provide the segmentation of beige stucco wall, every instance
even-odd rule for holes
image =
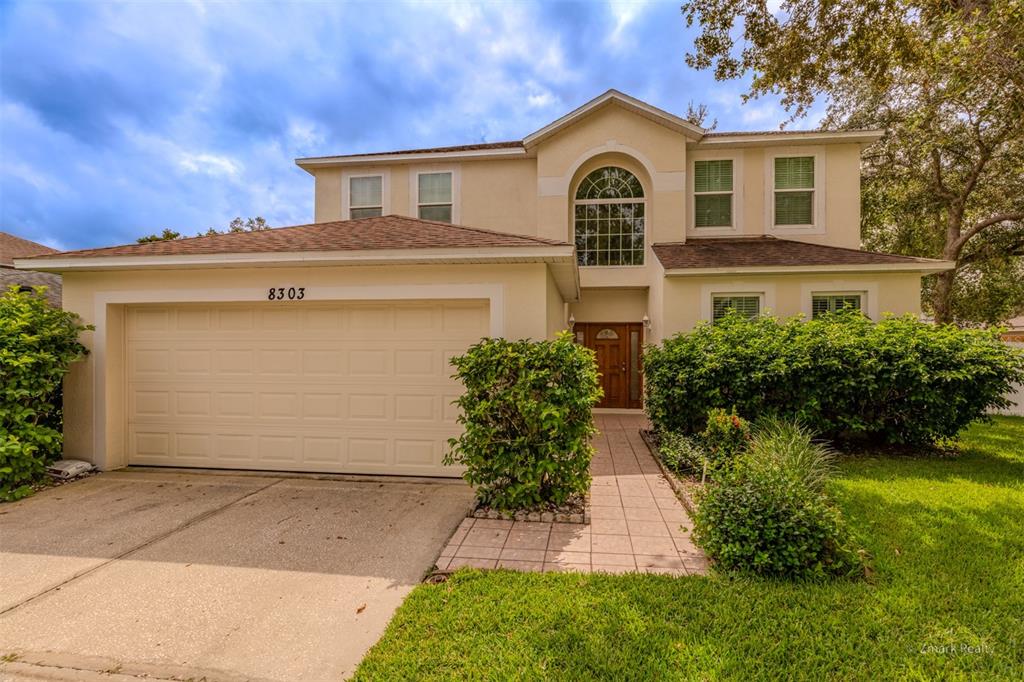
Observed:
[[[97,458],[95,421],[97,398],[106,404],[104,434],[108,453],[117,456],[123,449],[124,398],[123,393],[123,302],[265,301],[269,286],[306,286],[307,301],[333,300],[318,295],[318,289],[347,287],[344,299],[358,300],[360,287],[367,291],[378,289],[371,297],[394,301],[403,298],[464,298],[476,288],[484,299],[498,291],[502,334],[509,338],[547,338],[552,334],[565,306],[545,264],[485,265],[409,265],[397,266],[240,268],[95,272],[69,272],[64,275],[64,308],[79,314],[86,323],[96,325],[97,331],[83,334],[83,343],[92,351],[84,361],[75,364],[65,382],[65,455],[92,461]],[[102,368],[106,395],[96,395],[98,366]],[[457,296],[444,289],[432,289],[425,293],[428,286],[460,289]],[[98,340],[102,333],[106,340],[101,349]],[[302,305],[283,301],[280,305]]]
[[[661,317],[657,324],[664,337],[691,329],[700,321],[710,319],[710,296],[715,293],[764,293],[764,307],[766,311],[783,318],[803,314],[809,317],[811,292],[832,292],[859,291],[866,296],[864,312],[877,319],[886,314],[920,314],[920,275],[916,273],[858,274],[837,273],[833,275],[762,275],[758,276],[726,275],[699,277],[669,277],[664,280],[664,299]]]
[[[570,312],[577,322],[639,322],[647,312],[648,296],[646,289],[582,289],[579,302],[569,304]]]

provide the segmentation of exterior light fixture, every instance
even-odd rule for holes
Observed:
[[[645,313],[641,321],[645,330],[645,331],[649,332],[651,328],[652,324],[651,320],[647,314]]]
[[[574,329],[576,322],[574,316],[571,314],[568,320],[568,326],[571,333]]]

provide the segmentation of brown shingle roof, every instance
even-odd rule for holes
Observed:
[[[40,254],[57,253],[56,249],[0,231],[0,266],[13,267],[13,259],[35,256]]]
[[[522,141],[499,141],[501,142],[480,143],[452,146],[388,151],[311,157],[304,157],[298,161],[325,159],[361,157],[368,156],[380,156],[437,153],[441,153],[513,148],[524,148]]]
[[[327,222],[249,232],[243,232],[57,253],[36,258],[41,261],[54,258],[122,256],[162,256],[241,253],[374,250],[406,249],[516,247],[551,245],[569,245],[564,242],[534,237],[522,236],[395,215],[354,220]]]
[[[821,245],[765,236],[761,237],[711,238],[693,239],[684,243],[665,243],[652,245],[656,256],[667,270],[695,268],[716,268],[774,266],[880,265],[889,264],[940,263],[929,259]]]

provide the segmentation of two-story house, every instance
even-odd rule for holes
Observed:
[[[859,164],[861,148],[879,137],[879,131],[713,133],[617,91],[610,91],[519,141],[297,160],[315,181],[313,225],[62,253],[19,261],[19,266],[63,274],[65,306],[96,327],[86,341],[93,353],[71,374],[66,387],[66,453],[108,468],[134,464],[328,472],[454,475],[442,462],[446,439],[458,430],[451,402],[459,390],[447,361],[483,336],[546,339],[567,328],[597,353],[607,408],[634,409],[642,407],[642,347],[734,309],[744,314],[807,315],[852,305],[871,317],[919,312],[921,276],[950,268],[946,262],[859,250]]]

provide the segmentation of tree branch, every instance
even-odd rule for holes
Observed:
[[[1020,221],[1024,220],[1024,212],[1009,212],[996,214],[976,223],[965,232],[961,236],[954,245],[957,254],[968,241],[982,231],[991,226],[999,223],[1013,221]]]

